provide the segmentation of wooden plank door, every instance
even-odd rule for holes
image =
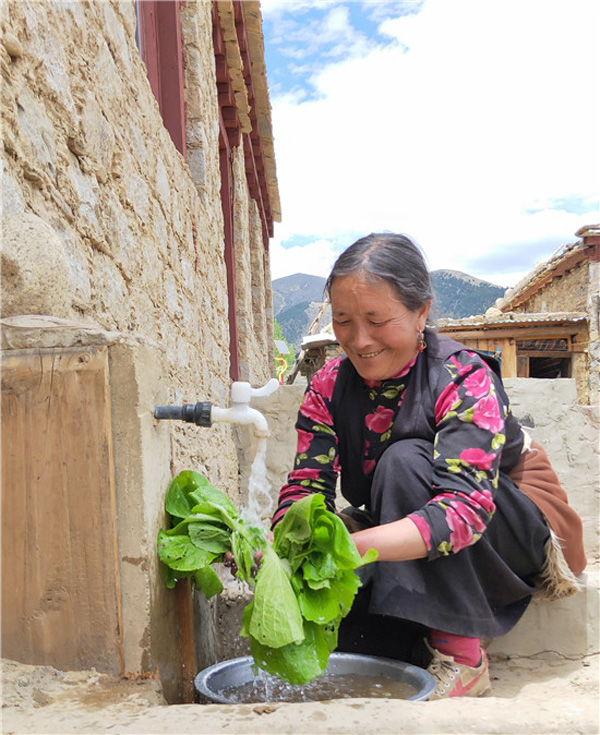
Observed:
[[[114,480],[107,347],[92,348],[9,351],[3,355],[2,384],[2,524],[2,656],[28,663],[51,665],[63,670],[90,668],[109,673],[122,673],[122,642]]]

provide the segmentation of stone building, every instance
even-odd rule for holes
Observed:
[[[579,239],[574,243],[564,246],[552,257],[538,266],[483,315],[457,320],[446,319],[439,322],[439,330],[472,347],[498,354],[502,358],[502,377],[563,378],[575,378],[579,403],[583,405],[597,405],[600,386],[600,348],[599,325],[600,287],[600,227],[588,226],[580,229],[576,234]]]
[[[207,401],[228,406],[230,380],[242,379],[261,386],[274,374],[269,240],[280,214],[259,3],[252,0],[106,0],[100,1],[8,0],[1,5],[3,181],[2,185],[3,493],[3,559],[10,559],[15,574],[3,574],[3,654],[28,662],[160,674],[170,699],[182,696],[181,658],[191,654],[182,621],[189,610],[189,589],[178,590],[177,602],[163,590],[155,552],[156,531],[165,521],[162,504],[169,477],[184,469],[197,469],[236,500],[240,499],[238,451],[234,430],[227,424],[209,428],[153,422],[153,404]],[[27,577],[27,595],[10,589]],[[86,504],[101,515],[88,519],[80,509]],[[56,538],[67,539],[74,546],[66,555]],[[96,589],[88,580],[105,575]]]

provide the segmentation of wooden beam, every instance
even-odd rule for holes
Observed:
[[[583,322],[578,324],[562,325],[552,325],[548,324],[538,327],[531,324],[524,326],[513,324],[498,328],[492,327],[472,329],[465,327],[459,328],[441,327],[437,330],[443,334],[448,334],[458,341],[466,339],[497,339],[508,338],[523,339],[529,337],[533,338],[550,337],[560,338],[587,332],[587,323]]]
[[[503,342],[501,346],[502,355],[501,370],[503,378],[516,377],[517,375],[517,350],[515,341],[512,338]]]

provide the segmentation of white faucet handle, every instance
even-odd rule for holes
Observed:
[[[279,382],[276,378],[272,378],[262,388],[251,389],[252,396],[260,397],[269,395],[279,388]]]
[[[249,382],[237,381],[232,384],[231,389],[231,399],[233,404],[249,404],[252,396],[253,390]]]

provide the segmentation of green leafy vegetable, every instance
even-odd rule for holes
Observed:
[[[289,565],[285,559],[280,559],[272,548],[267,547],[255,584],[253,601],[250,618],[246,628],[248,636],[265,646],[279,648],[290,643],[301,642],[304,638],[302,615],[290,580],[291,572]]]
[[[324,496],[319,494],[308,495],[292,505],[275,529],[273,545],[267,542],[265,530],[245,524],[230,500],[198,473],[185,471],[173,480],[167,493],[165,507],[171,518],[172,528],[158,533],[158,554],[166,569],[165,581],[168,587],[173,587],[177,578],[190,577],[208,598],[222,591],[222,584],[212,565],[222,561],[225,553],[231,550],[237,569],[237,576],[254,587],[253,599],[244,609],[241,634],[249,638],[251,652],[257,666],[291,684],[304,684],[324,672],[330,653],[336,648],[339,624],[351,607],[361,583],[354,570],[376,559],[377,553],[372,549],[361,557],[343,522],[326,508]],[[256,551],[263,551],[262,561],[257,572],[254,557]]]

